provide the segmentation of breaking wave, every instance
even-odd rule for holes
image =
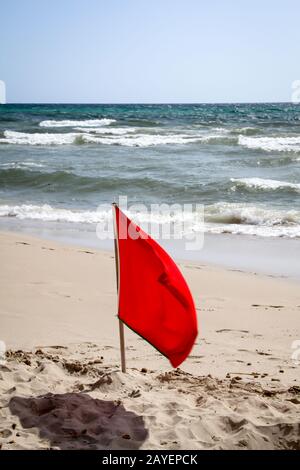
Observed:
[[[0,217],[15,217],[22,220],[26,219],[47,221],[48,222],[66,222],[77,223],[94,224],[102,222],[112,221],[112,213],[110,204],[106,204],[107,209],[99,209],[91,211],[85,210],[72,210],[52,207],[51,205],[47,204],[41,205],[24,204],[15,206],[5,205],[0,205]],[[151,223],[157,224],[174,223],[182,221],[190,220],[193,218],[193,214],[179,213],[164,213],[160,212],[154,213],[147,212],[143,213],[137,212],[131,212],[130,210],[124,212],[138,224]]]
[[[171,144],[178,145],[182,145],[199,142],[206,144],[211,143],[228,143],[232,142],[232,138],[216,134],[201,135],[189,134],[148,134],[144,133],[136,134],[132,134],[136,131],[135,129],[111,128],[107,128],[102,131],[101,128],[85,129],[81,127],[76,129],[84,132],[58,133],[25,133],[8,130],[4,131],[4,138],[0,138],[0,143],[26,145],[43,145],[48,146],[52,145],[83,144],[97,144],[136,147],[146,147]]]
[[[256,135],[260,133],[261,133],[261,129],[256,127],[244,127],[240,128],[236,128],[231,130],[230,133],[234,135],[238,135],[249,136]]]
[[[227,203],[223,202],[206,206],[205,211],[205,220],[208,222],[232,224],[275,226],[300,224],[300,211],[290,210],[290,211],[266,208],[265,206],[257,206],[239,203]]]
[[[193,137],[189,135],[182,134],[172,135],[162,135],[144,134],[140,134],[130,137],[132,136],[119,137],[115,138],[101,137],[90,135],[84,136],[84,141],[91,143],[98,143],[108,145],[116,145],[134,147],[146,147],[158,145],[175,144],[186,144],[199,141],[202,139],[199,137]]]
[[[43,163],[39,163],[30,161],[26,161],[22,162],[12,162],[0,163],[0,168],[7,170],[8,169],[30,169],[43,168],[45,165]]]
[[[23,133],[14,131],[10,131],[6,130],[4,133],[4,138],[0,138],[0,143],[16,144],[23,145],[58,145],[71,144],[76,142],[76,139],[80,138],[80,134],[74,133],[65,133],[61,134],[55,133]]]
[[[4,205],[0,205],[0,217],[15,217],[22,220],[26,219],[47,221],[50,222],[62,222],[85,223],[97,223],[104,220],[108,215],[108,213],[101,211],[76,211],[65,209],[54,208],[48,204],[40,205],[29,205],[23,204],[14,206]]]
[[[273,151],[280,152],[300,152],[300,136],[294,137],[248,137],[240,135],[238,139],[239,145],[244,146],[250,149],[261,149],[269,152]]]
[[[288,211],[268,208],[264,206],[256,206],[249,204],[221,202],[205,207],[205,232],[218,234],[222,233],[248,235],[266,237],[282,237],[293,238],[300,237],[300,211],[292,210]]]
[[[285,189],[297,192],[300,192],[300,184],[288,182],[269,179],[255,178],[240,178],[242,179],[231,178],[231,181],[235,185],[230,189],[235,190],[238,188],[244,188],[252,190],[259,190],[270,191],[283,190]]]
[[[137,223],[142,225],[146,223],[162,224],[179,222],[188,223],[188,231],[204,231],[208,233],[222,233],[252,235],[266,237],[286,237],[291,238],[300,237],[300,212],[294,210],[288,211],[271,209],[264,207],[258,207],[251,205],[220,202],[205,207],[205,220],[204,225],[200,223],[196,213],[178,213],[166,214],[159,212],[134,213],[127,210],[127,215]],[[73,210],[53,207],[47,204],[41,205],[22,204],[20,205],[0,205],[0,217],[14,217],[21,220],[29,219],[50,222],[59,222],[91,224],[111,221],[112,217],[110,208],[93,210]]]

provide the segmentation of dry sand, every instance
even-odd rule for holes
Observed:
[[[72,448],[121,449],[267,449],[279,448],[300,449],[300,366],[296,361],[297,351],[292,348],[293,342],[300,339],[300,295],[299,282],[184,262],[179,264],[191,288],[199,315],[200,334],[191,355],[179,370],[172,370],[167,360],[132,332],[126,329],[127,360],[128,372],[125,376],[119,370],[118,327],[116,315],[116,297],[114,259],[111,253],[60,245],[54,242],[36,239],[20,234],[0,233],[0,340],[5,342],[7,349],[5,359],[0,367],[0,445],[3,449]]]

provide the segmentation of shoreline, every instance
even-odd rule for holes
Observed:
[[[186,261],[208,265],[216,268],[233,269],[248,273],[253,273],[280,278],[286,278],[300,281],[300,266],[298,260],[300,256],[300,238],[263,237],[235,234],[215,234],[205,233],[203,249],[196,251],[186,251],[184,240],[157,240],[178,263]],[[96,237],[96,229],[94,225],[89,226],[77,224],[57,223],[53,222],[47,223],[32,221],[24,221],[15,219],[5,220],[0,220],[0,233],[10,233],[21,234],[73,246],[79,246],[102,251],[113,252],[113,240],[101,240]]]

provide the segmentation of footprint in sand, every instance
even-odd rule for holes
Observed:
[[[228,329],[224,328],[226,329],[215,330],[216,333],[231,332],[236,332],[240,333],[249,334],[249,330],[242,330]]]
[[[281,305],[263,305],[257,304],[253,304],[250,306],[257,308],[262,307],[267,309],[268,308],[281,309],[285,307]]]
[[[203,265],[184,265],[185,268],[192,269],[203,270],[201,269],[206,266]]]
[[[272,354],[268,353],[262,351],[256,350],[256,351],[258,355],[267,356],[272,356],[270,355]]]
[[[202,308],[198,307],[197,309],[196,307],[196,311],[203,312],[212,312],[216,310],[213,308]]]

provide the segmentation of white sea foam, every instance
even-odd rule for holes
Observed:
[[[161,224],[183,222],[188,222],[188,228],[194,232],[203,231],[210,233],[226,233],[252,235],[267,237],[300,237],[300,211],[293,211],[275,210],[264,207],[258,207],[245,204],[226,203],[222,202],[205,207],[205,222],[204,227],[195,213],[166,214],[162,213],[138,213],[126,212],[128,216],[141,226],[148,223]],[[60,222],[94,224],[111,221],[112,214],[110,209],[106,210],[102,209],[87,211],[80,211],[58,208],[47,205],[33,205],[23,204],[21,205],[0,205],[0,217],[15,217],[22,220],[39,220],[47,222]]]
[[[205,224],[205,229],[204,229],[206,233],[219,234],[247,235],[251,236],[266,237],[271,237],[300,238],[300,225],[294,226],[261,226],[247,225],[233,224],[231,225]]]
[[[244,146],[251,149],[261,149],[266,151],[293,152],[300,152],[300,136],[294,137],[248,137],[240,135],[238,139],[239,145]]]
[[[109,211],[76,211],[65,209],[54,208],[47,204],[41,206],[37,205],[29,205],[23,204],[14,206],[4,205],[0,205],[0,217],[16,217],[22,220],[24,219],[39,220],[53,222],[91,223],[94,224],[106,220],[109,216]]]
[[[133,134],[137,128],[130,128],[126,129],[120,128],[87,128],[78,127],[74,129],[80,132],[62,133],[25,133],[8,130],[4,131],[4,138],[0,138],[0,143],[27,145],[60,145],[78,143],[90,143],[106,145],[112,145],[134,147],[147,147],[151,146],[172,144],[177,145],[182,145],[197,142],[210,143],[224,140],[224,136],[219,134],[209,134],[205,135],[189,134],[163,134],[145,133]],[[228,137],[229,140],[233,138]]]
[[[224,139],[224,136],[218,135],[202,135],[180,134],[171,134],[167,135],[157,134],[138,134],[131,136],[121,136],[101,137],[89,134],[90,135],[82,135],[83,141],[91,143],[98,143],[106,145],[114,145],[134,147],[149,147],[151,146],[172,144],[177,145],[181,145],[198,142],[208,143],[213,140]]]
[[[5,143],[13,144],[30,145],[57,145],[70,144],[75,142],[76,138],[81,136],[80,134],[74,133],[56,134],[56,133],[51,134],[47,133],[24,133],[6,130],[4,133],[5,138],[1,138],[0,142]]]
[[[41,126],[39,127],[50,127],[54,128],[61,127],[74,127],[78,126],[85,127],[93,127],[109,125],[117,120],[113,119],[104,118],[103,119],[99,119],[77,120],[49,120],[41,121],[39,125]]]
[[[183,144],[193,142],[195,142],[200,139],[197,137],[191,137],[187,135],[160,135],[142,134],[131,136],[110,138],[108,137],[101,137],[90,135],[83,136],[83,141],[91,143],[99,143],[107,145],[116,145],[134,147],[145,147],[158,145],[175,144]]]
[[[41,205],[22,204],[13,206],[7,205],[0,205],[0,217],[15,217],[21,219],[27,219],[48,221],[82,223],[94,224],[105,221],[112,220],[112,213],[111,209],[105,210],[101,209],[92,211],[79,211],[53,207],[47,204]],[[193,220],[193,214],[179,213],[165,213],[160,212],[154,213],[147,213],[125,211],[126,214],[138,224],[151,223],[163,224],[168,223],[174,223],[182,221],[189,221]]]
[[[237,187],[243,187],[251,189],[255,189],[268,191],[284,189],[290,189],[296,191],[300,191],[300,183],[294,183],[288,182],[269,179],[255,178],[242,178],[238,179],[234,178],[231,178],[231,182],[235,183],[231,190],[236,190]]]
[[[9,169],[22,169],[27,168],[25,169],[37,168],[41,168],[46,166],[42,163],[33,162],[29,161],[24,161],[22,162],[12,162],[0,163],[0,168]]]

